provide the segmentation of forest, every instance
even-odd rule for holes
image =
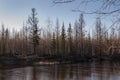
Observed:
[[[39,20],[37,14],[37,12],[35,8],[32,8],[31,10],[31,14],[23,25],[21,29],[21,30],[18,31],[14,29],[11,31],[7,28],[5,28],[4,24],[1,25],[0,36],[0,55],[9,55],[18,56],[23,58],[32,56],[33,57],[37,58],[38,56],[40,59],[61,60],[75,60],[77,61],[86,59],[85,60],[96,58],[99,59],[110,59],[116,57],[119,59],[120,55],[120,26],[118,26],[118,29],[112,27],[115,25],[108,26],[108,27],[103,25],[100,17],[97,17],[96,20],[95,25],[93,30],[86,30],[86,26],[84,18],[84,14],[80,14],[79,18],[75,22],[74,24],[68,23],[68,26],[65,26],[64,22],[64,20],[62,24],[59,23],[59,19],[57,17],[55,24],[55,26],[51,26],[50,19],[48,22],[46,28],[47,26],[47,29],[41,28],[42,27],[37,24],[39,24]]]

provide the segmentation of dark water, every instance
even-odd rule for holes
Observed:
[[[103,63],[87,63],[71,64],[54,65],[35,66],[21,68],[7,69],[0,69],[0,80],[120,80],[120,63],[113,63],[105,62]]]

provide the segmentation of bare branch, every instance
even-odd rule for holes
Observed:
[[[78,7],[72,10],[72,12],[81,12],[85,14],[110,14],[119,13],[120,9],[120,1],[118,0],[79,0],[78,6],[79,5]],[[59,4],[68,3],[74,2],[77,0],[53,0],[54,5],[55,4]],[[99,5],[94,9],[89,12],[88,11],[83,9],[82,11],[80,7],[80,6],[85,7],[89,10],[89,5],[96,5],[97,3],[101,4]]]
[[[120,11],[120,9],[118,9],[108,12],[96,12],[98,11],[91,12],[87,12],[79,10],[72,10],[72,12],[80,12],[86,14],[112,14]]]
[[[74,1],[76,0],[55,0],[52,2],[56,4],[63,3],[69,3]]]

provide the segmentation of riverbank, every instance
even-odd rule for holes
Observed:
[[[0,68],[3,67],[15,67],[24,66],[37,65],[39,64],[40,65],[59,64],[74,63],[90,62],[101,62],[108,61],[112,62],[116,61],[120,61],[120,55],[115,55],[110,57],[108,56],[104,56],[100,57],[98,56],[94,56],[88,57],[90,56],[85,56],[83,57],[78,55],[72,56],[49,56],[37,57],[39,56],[33,57],[25,57],[27,58],[19,57],[15,56],[7,54],[8,55],[0,55]]]

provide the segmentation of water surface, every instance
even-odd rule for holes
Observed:
[[[86,63],[70,64],[65,64],[53,65],[49,65],[33,66],[25,67],[21,68],[5,69],[0,69],[0,80],[120,80],[120,63],[111,63],[107,62],[99,63],[92,62],[94,63]]]

